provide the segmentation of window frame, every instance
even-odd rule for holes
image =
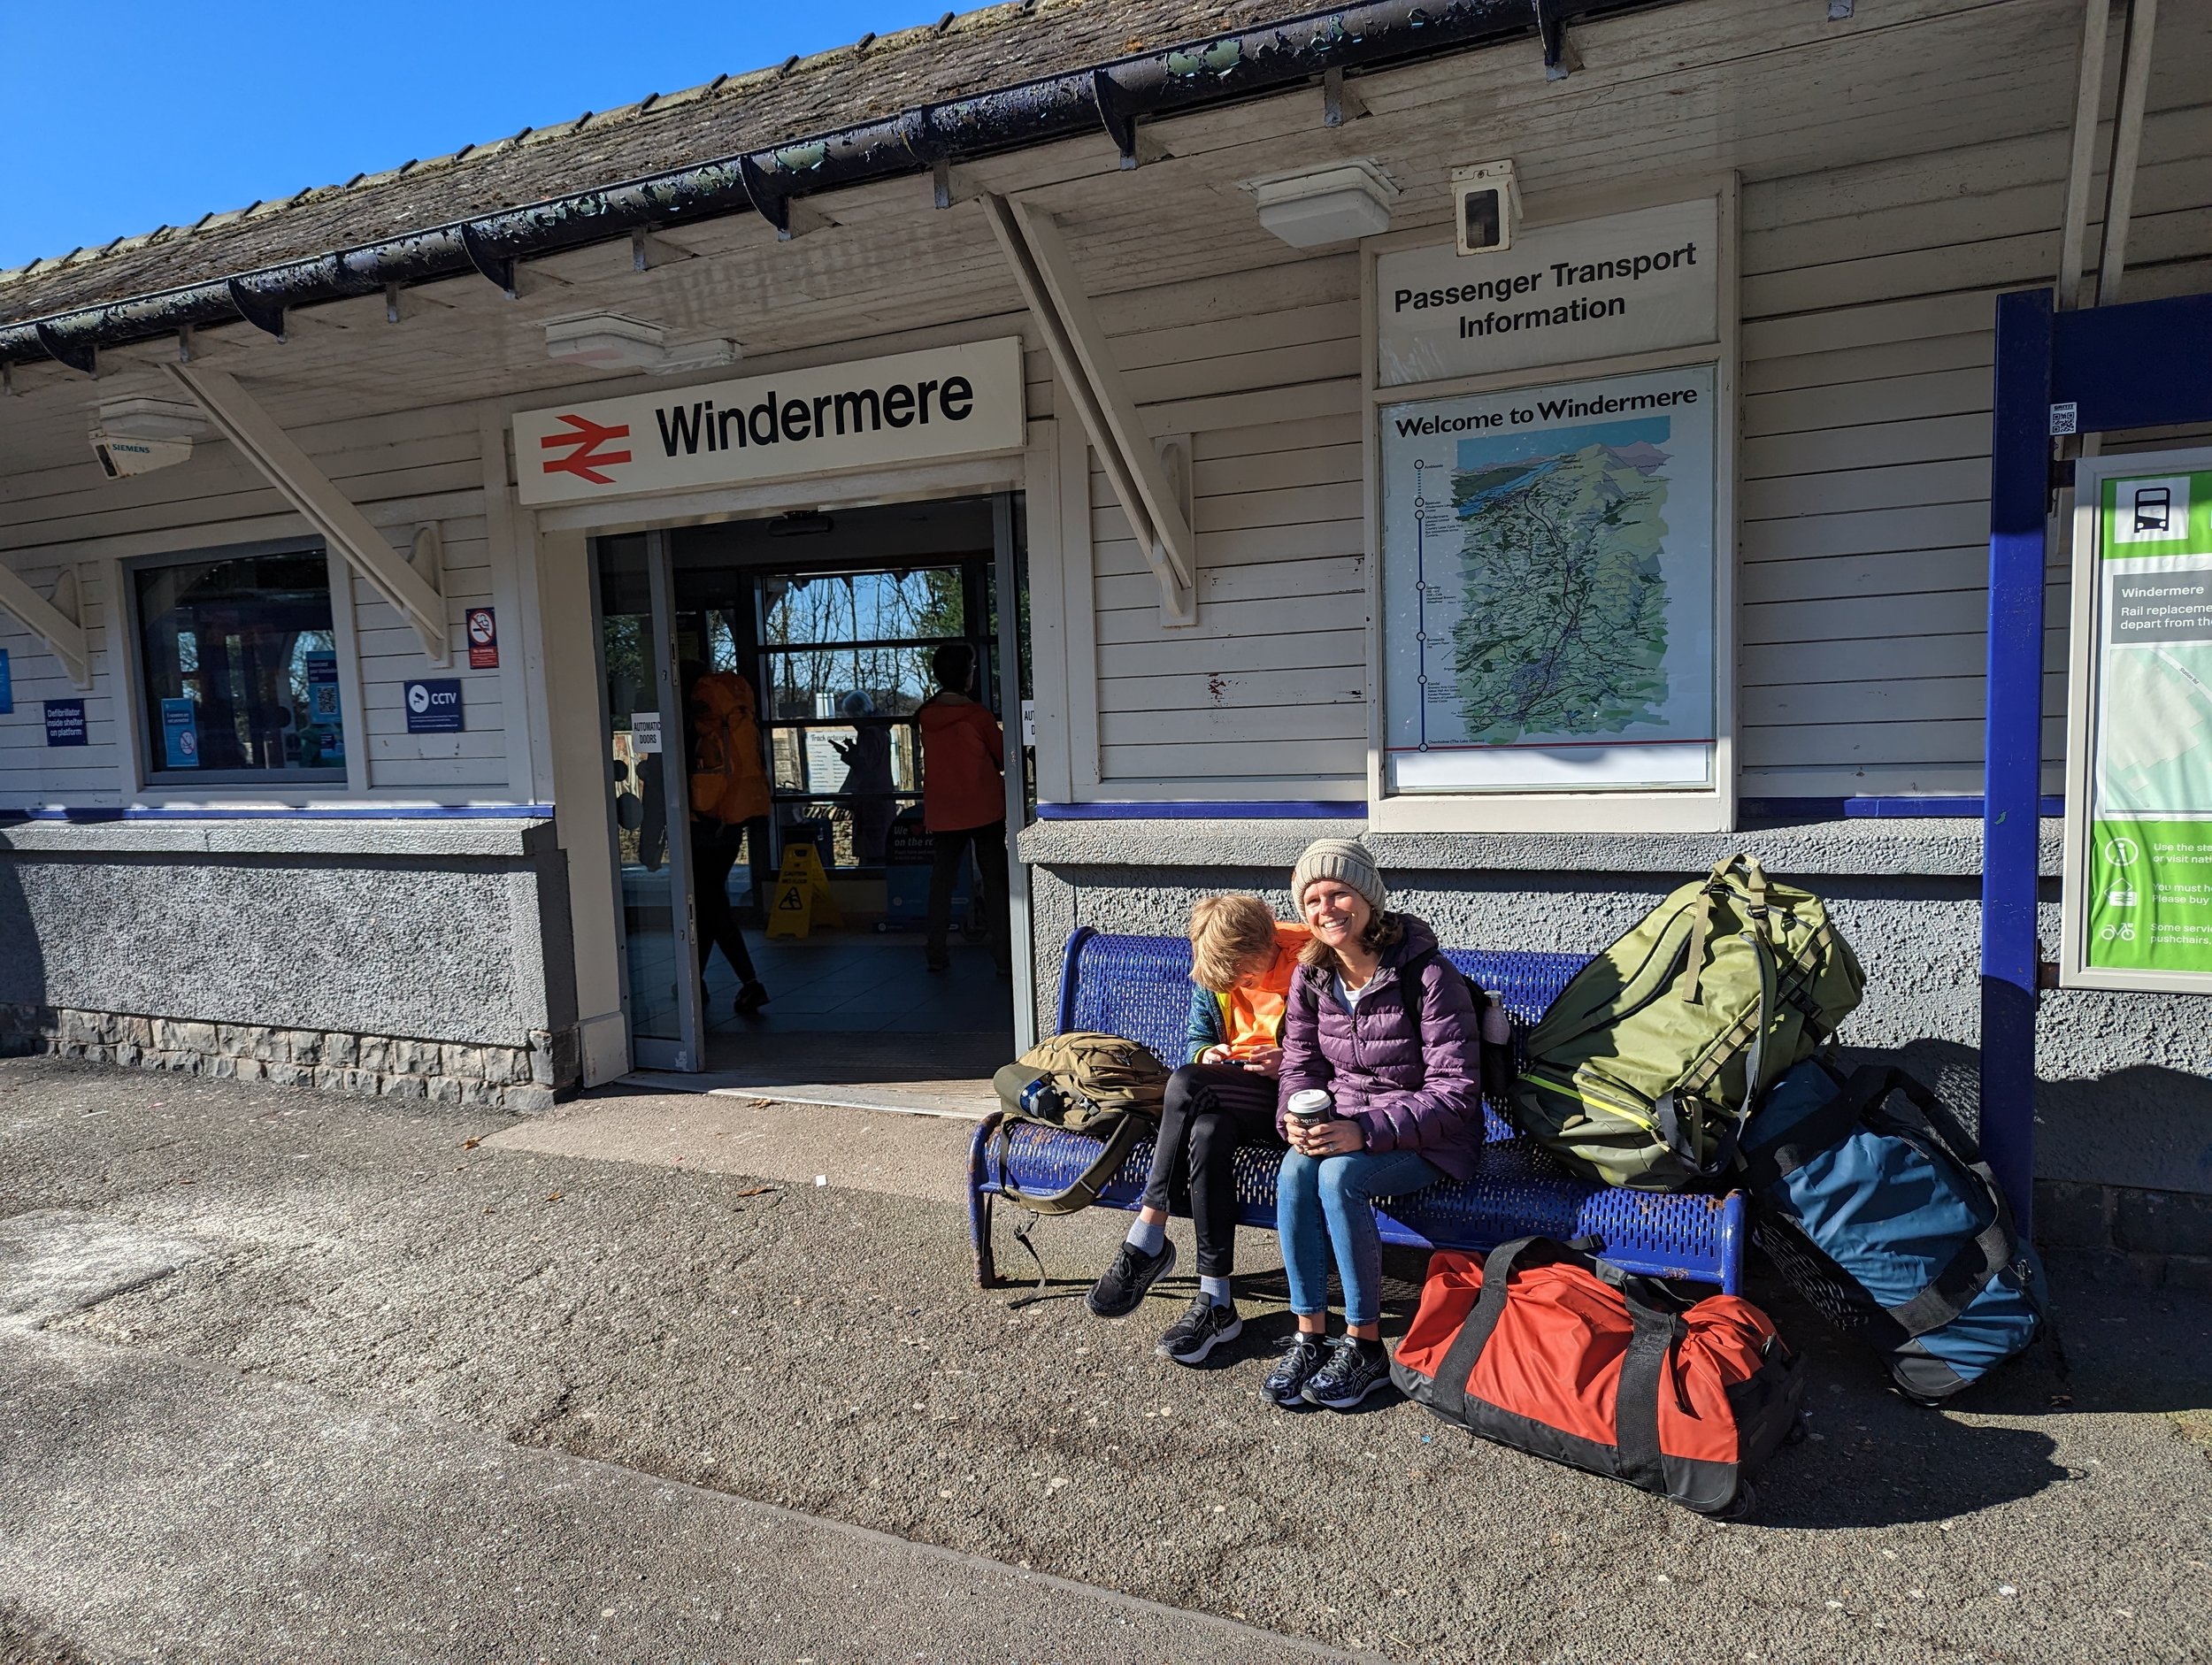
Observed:
[[[136,793],[191,802],[215,795],[257,801],[272,797],[315,799],[358,794],[365,775],[360,706],[361,691],[352,624],[350,571],[319,536],[295,536],[170,551],[117,560],[112,565],[115,618],[122,633],[123,699],[130,779]],[[158,765],[156,749],[162,738],[149,712],[149,678],[138,576],[150,570],[285,556],[321,556],[330,602],[333,648],[337,662],[345,763],[337,770],[176,770]]]

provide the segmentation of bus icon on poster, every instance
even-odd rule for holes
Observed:
[[[2133,531],[2139,534],[2163,535],[2170,532],[2172,509],[2172,495],[2170,487],[2162,485],[2137,488],[2133,495]]]

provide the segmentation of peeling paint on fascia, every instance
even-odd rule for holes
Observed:
[[[827,157],[827,145],[822,142],[787,148],[773,152],[772,158],[779,166],[788,172],[806,172],[820,167]]]

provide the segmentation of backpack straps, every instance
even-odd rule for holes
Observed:
[[[1002,1111],[992,1136],[989,1166],[998,1178],[1002,1196],[1038,1215],[1073,1214],[1089,1207],[1122,1169],[1150,1126],[1135,1114],[1123,1114],[1106,1136],[1100,1152],[1063,1191],[1046,1193],[1025,1192],[1010,1178],[1010,1147],[1014,1128],[1023,1125],[1038,1126],[1057,1133],[1066,1132],[1054,1124]]]

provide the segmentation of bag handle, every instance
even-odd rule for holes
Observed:
[[[1976,1179],[1993,1208],[1989,1224],[1960,1248],[1933,1280],[1909,1300],[1886,1309],[1906,1336],[1915,1338],[1947,1325],[1977,1300],[1992,1278],[2011,1263],[2019,1253],[2019,1239],[2006,1197],[1975,1142],[1932,1091],[1912,1075],[1894,1066],[1870,1065],[1855,1072],[1846,1093],[1862,1120],[1889,1120],[1881,1109],[1892,1093],[1901,1093],[1918,1112],[1947,1155]]]
[[[1747,909],[1756,929],[1763,930],[1768,914],[1768,879],[1761,863],[1747,853],[1740,852],[1714,864],[1694,907],[1686,963],[1676,996],[1686,1003],[1697,1003],[1703,959],[1709,939],[1713,903],[1717,895],[1728,886],[1732,874],[1739,866],[1744,871],[1743,886],[1748,898]]]
[[[1616,1393],[1615,1429],[1617,1477],[1646,1489],[1665,1492],[1663,1459],[1658,1435],[1658,1408],[1674,1348],[1686,1333],[1686,1325],[1663,1289],[1647,1278],[1626,1273],[1555,1239],[1531,1236],[1501,1243],[1485,1256],[1482,1291],[1433,1377],[1434,1408],[1449,1420],[1466,1422],[1467,1385],[1495,1331],[1508,1304],[1510,1278],[1515,1271],[1553,1263],[1577,1266],[1604,1281],[1620,1294],[1634,1328],[1624,1358]]]

